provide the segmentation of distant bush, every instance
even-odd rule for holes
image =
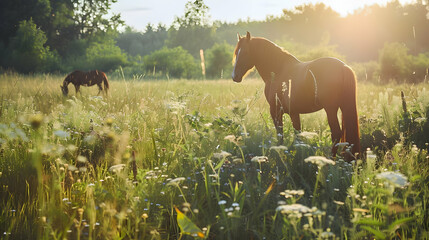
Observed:
[[[199,66],[191,55],[185,50],[181,46],[173,48],[163,48],[154,52],[151,54],[144,57],[144,62],[145,68],[147,72],[155,74],[168,75],[168,77],[181,78],[196,78],[201,76]]]
[[[420,82],[428,78],[429,62],[429,52],[425,52],[427,53],[422,53],[416,56],[413,56],[412,59],[411,63],[412,79],[411,77],[412,82]]]
[[[370,62],[356,63],[351,64],[352,69],[354,70],[358,81],[362,81],[375,82],[379,81],[379,79],[380,71],[378,62],[374,61],[368,61]]]
[[[380,75],[382,82],[386,83],[390,80],[402,80],[406,79],[411,75],[410,68],[411,57],[408,54],[409,49],[403,44],[396,42],[392,43],[385,43],[383,48],[380,50],[379,57],[380,71]]]
[[[226,43],[220,44],[216,43],[214,46],[206,51],[206,68],[207,76],[211,78],[229,78],[232,72],[232,64],[231,64],[234,47]]]
[[[127,64],[127,57],[125,53],[122,53],[121,49],[115,45],[115,40],[109,40],[99,43],[92,43],[86,51],[86,60],[87,58],[89,68],[102,70],[103,71],[110,71],[115,69],[122,65]]]
[[[422,53],[416,56],[409,54],[409,49],[403,44],[396,42],[391,43],[386,43],[379,53],[380,75],[382,82],[386,82],[390,80],[403,81],[415,83],[424,80],[428,70],[429,66],[429,53]]]

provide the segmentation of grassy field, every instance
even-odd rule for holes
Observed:
[[[324,111],[302,116],[303,132],[298,134],[292,128],[289,118],[285,116],[285,146],[276,146],[275,132],[263,93],[263,81],[256,79],[245,79],[240,85],[228,80],[207,81],[183,80],[158,81],[112,80],[109,97],[97,96],[97,87],[81,88],[82,94],[75,96],[73,87],[69,88],[72,96],[63,97],[59,87],[63,77],[49,75],[25,76],[8,73],[0,75],[0,239],[11,239],[245,239],[429,239],[428,203],[429,197],[429,161],[428,157],[429,125],[427,118],[429,107],[429,84],[380,86],[367,83],[359,84],[358,103],[361,127],[361,137],[366,159],[348,163],[337,157],[334,162],[328,159],[331,147],[330,132]],[[401,99],[401,90],[406,95]]]

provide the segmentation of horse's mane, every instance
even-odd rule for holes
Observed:
[[[261,42],[261,44],[266,46],[266,48],[274,52],[274,53],[286,58],[287,59],[294,59],[298,61],[298,59],[283,48],[279,46],[275,43],[265,38],[261,37],[251,37],[250,41],[254,41]],[[232,60],[232,64],[236,63],[235,62],[238,49],[241,47],[241,41],[245,41],[247,39],[243,38],[242,38],[236,46],[234,50],[233,58]]]

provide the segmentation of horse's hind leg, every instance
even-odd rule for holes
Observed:
[[[270,113],[274,123],[276,130],[277,134],[278,144],[281,145],[283,144],[283,114],[284,112],[282,107],[276,104],[272,104],[271,106],[270,104]]]
[[[301,131],[301,127],[300,118],[299,114],[295,113],[296,114],[290,114],[290,119],[291,117],[292,124],[295,130],[300,131]]]
[[[338,109],[339,108],[335,108],[333,109],[325,109],[326,113],[327,113],[328,123],[330,127],[331,131],[331,137],[333,146],[332,147],[332,153],[333,157],[335,157],[338,149],[339,148],[335,145],[340,142],[342,134],[342,131],[340,127],[337,115]]]

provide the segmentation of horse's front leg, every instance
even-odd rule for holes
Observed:
[[[81,86],[77,84],[75,85],[74,85],[76,93],[76,96],[78,94],[80,87]]]
[[[277,134],[278,144],[281,145],[283,144],[283,118],[284,110],[279,101],[273,101],[275,102],[270,102],[270,114],[273,120],[274,125],[276,129]]]
[[[103,89],[101,83],[97,84],[99,91],[97,95],[101,94],[99,93],[102,92]]]

